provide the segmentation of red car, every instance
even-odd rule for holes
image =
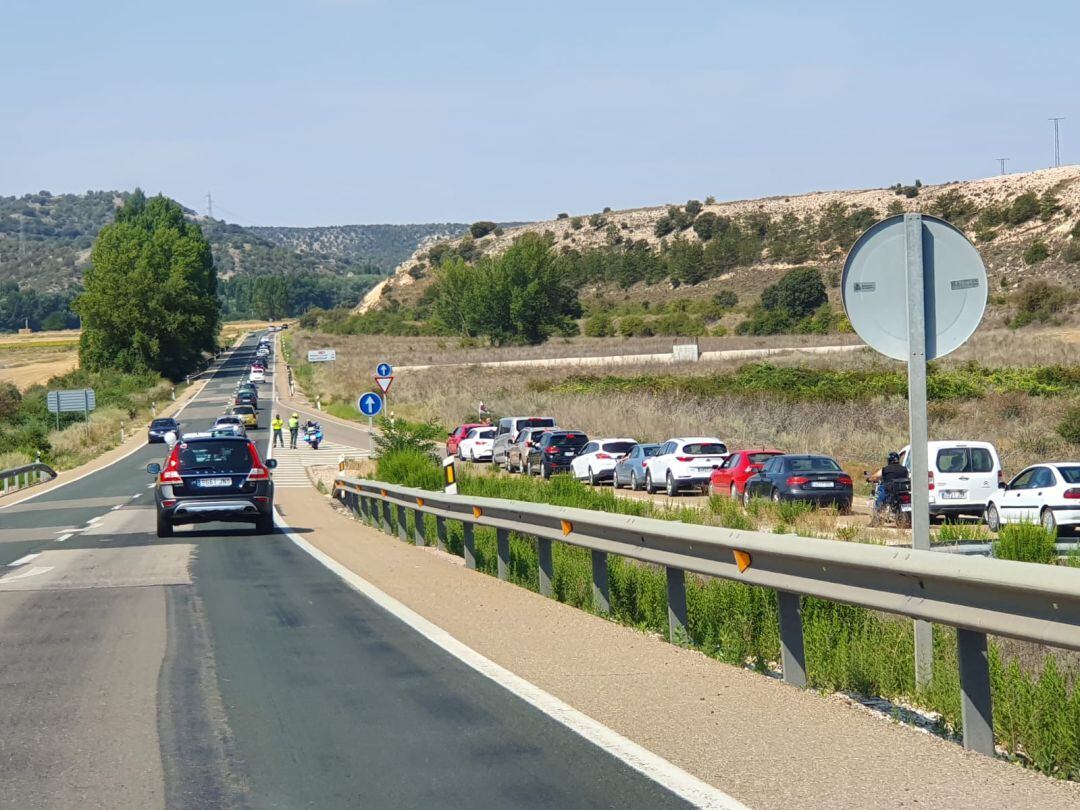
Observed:
[[[733,498],[738,498],[742,495],[747,479],[759,472],[770,457],[784,455],[783,451],[765,448],[756,450],[740,450],[732,452],[723,464],[712,472],[710,480],[710,494],[728,494]]]
[[[471,429],[490,426],[482,423],[469,423],[458,426],[448,434],[448,438],[446,442],[446,456],[456,455],[458,447],[462,439],[466,438]]]

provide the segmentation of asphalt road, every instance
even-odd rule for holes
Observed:
[[[154,444],[75,482],[0,510],[0,808],[61,808],[616,807],[680,807],[680,799],[458,661],[355,591],[280,533],[262,537],[239,525],[215,524],[180,529],[167,541],[155,537],[152,479],[143,468],[164,455],[163,446]],[[250,339],[230,358],[180,416],[187,429],[203,429],[220,413],[254,346]],[[264,407],[256,440],[265,447],[269,414]],[[302,517],[292,519],[295,533],[305,534]]]

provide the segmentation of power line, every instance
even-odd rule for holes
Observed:
[[[1003,175],[1005,174],[1005,163],[1011,159],[1003,156],[1003,158],[995,158],[999,162],[1000,170],[1000,174]]]
[[[1054,166],[1057,167],[1061,166],[1060,159],[1059,122],[1066,119],[1063,117],[1052,117],[1047,120],[1053,122],[1054,130]]]

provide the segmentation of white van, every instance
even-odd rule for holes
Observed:
[[[931,516],[947,517],[968,516],[981,518],[991,495],[1005,484],[999,456],[995,446],[988,442],[943,440],[928,442],[929,492],[929,511]],[[900,453],[902,463],[910,470],[909,449],[907,445]]]

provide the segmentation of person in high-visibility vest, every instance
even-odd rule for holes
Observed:
[[[280,415],[277,413],[271,423],[273,440],[272,446],[276,447],[279,446],[284,447],[283,432],[282,434],[284,423]]]
[[[297,449],[297,440],[300,423],[300,421],[298,413],[294,412],[288,420],[288,424],[290,432],[290,449]]]

